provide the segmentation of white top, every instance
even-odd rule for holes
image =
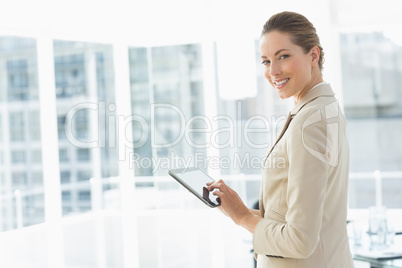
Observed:
[[[321,85],[327,84],[328,83],[324,81],[316,85],[309,90],[310,91],[317,87]]]

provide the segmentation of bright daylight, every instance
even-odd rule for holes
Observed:
[[[0,3],[0,268],[278,268],[402,268],[402,12],[399,0],[287,0],[283,1],[261,0],[239,1],[217,0],[84,0],[14,0]]]

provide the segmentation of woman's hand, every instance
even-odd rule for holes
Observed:
[[[216,182],[207,183],[207,188],[209,191],[213,191],[214,196],[218,196],[221,204],[219,207],[222,212],[232,219],[235,223],[244,227],[251,232],[253,232],[255,225],[262,219],[260,216],[256,215],[249,210],[245,205],[239,196],[236,191],[235,191],[225,184],[223,180],[220,180]]]

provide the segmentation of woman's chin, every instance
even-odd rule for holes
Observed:
[[[285,92],[281,92],[277,90],[276,91],[276,92],[279,98],[285,100],[283,99],[288,99],[290,97],[292,96],[288,96],[290,95],[283,93]]]
[[[290,91],[286,90],[282,89],[284,88],[277,89],[275,85],[271,83],[271,85],[278,96],[279,98],[284,100],[289,98],[292,96],[287,93]]]

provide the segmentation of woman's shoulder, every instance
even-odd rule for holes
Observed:
[[[297,113],[294,117],[294,119],[298,119],[299,120],[303,118],[310,117],[311,115],[316,113],[320,111],[320,112],[324,113],[324,115],[327,113],[332,113],[335,109],[338,113],[339,111],[339,104],[337,99],[333,96],[318,96],[318,97],[310,101],[303,106]]]
[[[333,121],[339,122],[343,125],[346,123],[343,114],[341,110],[337,99],[333,96],[320,96],[307,103],[293,117],[292,122],[290,126],[293,130],[297,132],[297,129],[301,131],[307,127],[311,128],[326,129],[326,125],[328,124],[328,120]]]

